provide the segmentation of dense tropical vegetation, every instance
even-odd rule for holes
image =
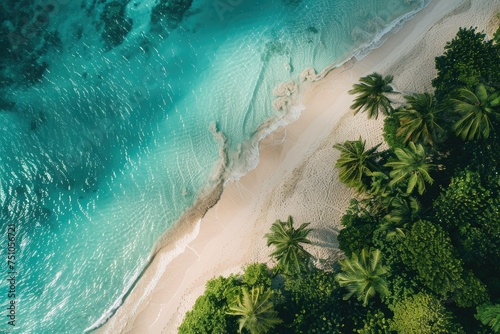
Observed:
[[[341,152],[336,164],[341,182],[356,190],[357,198],[353,199],[341,222],[343,227],[338,236],[339,246],[346,256],[330,267],[320,269],[312,265],[312,256],[307,251],[309,229],[307,223],[295,228],[292,216],[285,222],[277,220],[265,236],[277,264],[273,269],[261,264],[249,265],[242,274],[208,281],[204,295],[199,298],[179,329],[180,333],[278,333],[500,333],[500,164],[500,46],[485,39],[485,35],[470,28],[460,30],[454,39],[446,45],[444,54],[436,59],[437,76],[433,81],[434,93],[410,93],[401,95],[406,102],[395,107],[390,100],[392,77],[375,73],[361,79],[350,92],[355,95],[353,110],[367,112],[370,118],[385,115],[384,136],[389,148],[379,152],[380,145],[367,149],[362,139],[337,144],[333,147]],[[498,43],[500,31],[495,36]]]

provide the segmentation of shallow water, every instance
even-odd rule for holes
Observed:
[[[6,322],[8,311],[4,308],[0,329],[22,333],[78,333],[94,328],[110,315],[147,263],[157,240],[194,202],[201,191],[215,185],[219,181],[237,178],[257,163],[256,136],[262,124],[271,119],[279,120],[285,112],[272,109],[272,89],[280,83],[293,80],[298,83],[302,69],[313,67],[318,71],[334,63],[341,63],[353,55],[363,55],[385,30],[422,8],[424,1],[382,0],[276,0],[268,1],[232,0],[194,1],[182,15],[163,14],[165,22],[151,24],[151,13],[157,1],[90,1],[46,0],[27,4],[17,3],[2,20],[9,31],[10,54],[2,55],[0,103],[0,194],[2,230],[7,241],[9,224],[16,224],[15,297],[9,298],[9,285],[1,285],[0,296],[3,306],[14,300],[16,307],[15,329]],[[0,250],[5,260],[9,254],[6,240]],[[7,261],[3,261],[5,274],[9,271]],[[227,160],[221,169],[221,154]]]

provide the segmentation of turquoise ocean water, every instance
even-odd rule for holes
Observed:
[[[355,55],[360,57],[380,42],[381,36],[412,16],[428,2],[423,0],[200,0],[188,1],[140,0],[30,0],[16,1],[6,0],[1,3],[0,78],[0,191],[2,240],[0,247],[2,270],[0,332],[41,333],[82,333],[96,328],[113,313],[149,261],[156,242],[194,202],[200,193],[214,186],[221,177],[225,180],[236,179],[258,163],[256,134],[262,134],[261,125],[271,118],[278,122],[285,112],[272,109],[272,89],[281,82],[298,81],[303,68],[312,67],[319,71],[334,63],[340,63]],[[8,248],[9,225],[15,227],[15,250]],[[11,299],[15,302],[15,328],[8,323]],[[8,255],[14,255],[14,261],[8,262]],[[8,296],[13,288],[15,297]]]

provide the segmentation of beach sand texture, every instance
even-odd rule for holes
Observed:
[[[311,234],[312,245],[308,249],[315,257],[328,260],[326,266],[341,255],[336,238],[341,227],[340,220],[354,193],[339,182],[337,172],[333,167],[340,153],[331,147],[337,143],[362,137],[370,147],[383,141],[382,132],[383,119],[368,120],[364,114],[353,115],[349,107],[353,99],[347,92],[360,77],[375,72],[394,75],[394,90],[406,93],[433,91],[429,81],[435,76],[434,57],[442,54],[445,43],[453,38],[460,27],[478,27],[479,31],[492,32],[493,17],[500,9],[500,0],[435,0],[381,46],[360,61],[352,62],[331,71],[321,80],[301,85],[301,99],[305,108],[298,120],[274,132],[260,142],[260,161],[257,167],[238,181],[227,184],[219,200],[206,214],[201,221],[183,225],[170,234],[168,246],[161,249],[118,311],[97,333],[176,333],[186,311],[192,308],[197,297],[203,293],[206,281],[217,276],[240,272],[244,266],[254,262],[269,262],[270,249],[265,244],[264,235],[276,219],[284,220],[291,214],[297,224],[309,222],[314,230]]]

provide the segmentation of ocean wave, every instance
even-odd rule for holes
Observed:
[[[146,299],[157,285],[165,271],[167,266],[178,256],[184,252],[188,247],[189,243],[196,239],[199,233],[201,225],[201,219],[198,219],[192,228],[189,232],[173,242],[173,247],[169,250],[157,255],[157,259],[153,255],[145,265],[129,282],[125,287],[120,295],[106,312],[95,322],[84,330],[84,333],[88,333],[93,331],[102,326],[108,319],[112,317],[118,308],[122,305],[124,300],[130,293],[139,280],[144,274],[146,269],[149,268],[152,263],[155,262],[155,270],[153,276],[148,278],[147,286],[143,289],[141,294],[136,300],[135,307],[129,311],[132,316],[136,315],[138,307],[141,305],[142,301]]]
[[[369,54],[370,52],[379,47],[385,42],[390,35],[397,33],[404,25],[408,21],[412,19],[423,9],[433,1],[431,0],[422,0],[418,2],[422,5],[404,15],[395,19],[384,27],[381,31],[374,36],[370,42],[362,44],[358,47],[349,55],[345,57],[338,62],[335,62],[330,65],[317,74],[313,81],[317,81],[323,79],[327,74],[333,70],[341,67],[353,60],[361,60]]]

